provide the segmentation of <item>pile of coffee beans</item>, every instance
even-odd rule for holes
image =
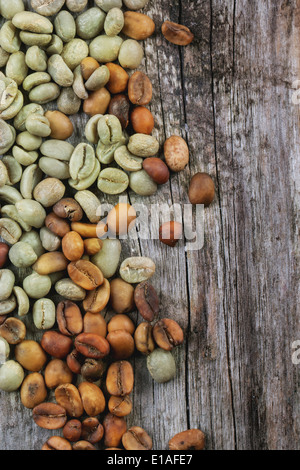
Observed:
[[[155,24],[149,16],[139,11],[149,0],[123,0],[128,11],[122,10],[122,0],[97,0],[92,8],[87,7],[87,0],[31,0],[32,11],[26,11],[23,0],[0,0],[0,13],[5,20],[0,30],[0,178],[0,198],[2,202],[0,224],[0,375],[0,389],[7,392],[19,390],[22,404],[32,411],[33,420],[38,426],[51,430],[62,430],[63,436],[52,436],[43,446],[44,450],[94,450],[99,442],[104,449],[152,450],[152,439],[139,425],[128,429],[125,418],[132,410],[131,394],[134,386],[134,373],[129,360],[136,351],[145,356],[149,373],[159,384],[170,380],[176,375],[176,365],[171,351],[184,342],[184,335],[180,325],[170,318],[160,318],[160,300],[150,281],[157,269],[150,257],[132,257],[121,260],[122,246],[118,236],[125,235],[134,227],[136,216],[134,208],[128,203],[118,203],[102,221],[99,214],[100,200],[96,194],[119,195],[130,189],[140,196],[152,196],[159,186],[168,182],[171,172],[183,171],[189,163],[189,148],[181,136],[170,136],[164,144],[164,162],[159,156],[160,144],[152,134],[156,121],[147,106],[152,100],[152,83],[145,73],[137,70],[145,54],[140,43],[155,33]],[[215,197],[214,183],[208,174],[198,172],[191,181],[189,197],[191,203],[209,205]],[[162,27],[163,36],[174,45],[188,45],[194,37],[187,27],[166,21]],[[198,430],[190,430],[171,439],[169,449],[204,448],[204,434]],[[90,117],[83,132],[87,141],[74,146],[68,140],[75,132],[70,116],[81,111]],[[171,220],[160,228],[161,243],[174,247],[182,236],[182,225]],[[26,324],[30,315],[36,330],[43,332],[40,341],[28,340]],[[109,305],[115,314],[107,324],[101,312]],[[137,310],[142,318],[137,327],[127,314]],[[47,103],[56,104],[56,109],[47,109]]]

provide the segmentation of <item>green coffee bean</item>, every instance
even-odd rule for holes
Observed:
[[[4,338],[0,336],[0,365],[1,365],[6,362],[10,354],[10,348],[9,344]]]
[[[52,206],[56,204],[59,200],[63,198],[66,189],[63,183],[59,179],[55,178],[46,178],[39,182],[34,189],[33,193],[34,199],[47,208]]]
[[[35,262],[37,260],[37,256],[32,247],[28,243],[24,242],[18,242],[12,246],[9,252],[9,258],[13,265],[19,268],[24,268],[32,266]]]
[[[52,37],[51,34],[42,34],[25,31],[21,31],[20,34],[20,38],[21,42],[30,47],[31,46],[37,46],[44,47],[48,45],[51,41]]]
[[[143,157],[143,158],[147,157],[154,156],[158,153],[159,149],[159,143],[153,136],[144,134],[139,134],[139,133],[131,136],[129,140],[128,147],[129,151],[136,156]]]
[[[23,0],[8,0],[10,1],[5,0],[1,0],[0,2],[0,6],[1,14],[5,19],[12,19],[15,15],[16,14],[25,10],[25,8]]]
[[[153,276],[156,270],[155,263],[150,258],[146,257],[131,257],[124,260],[121,265],[119,273],[122,278],[125,282],[136,284],[147,280]]]
[[[82,288],[74,283],[71,279],[67,278],[63,279],[59,280],[61,281],[56,282],[55,287],[56,292],[61,296],[66,299],[71,300],[75,302],[84,300],[86,296],[86,291]]]
[[[5,166],[7,171],[8,177],[6,184],[9,185],[14,185],[21,181],[23,171],[21,166],[14,157],[8,155],[3,157],[2,162]]]
[[[48,73],[44,72],[36,72],[34,73],[29,75],[25,78],[23,82],[23,86],[24,90],[29,92],[34,88],[42,84],[45,84],[50,82],[51,81],[51,77]]]
[[[102,116],[101,114],[97,114],[92,117],[89,120],[86,125],[85,130],[85,136],[87,140],[91,143],[96,145],[98,143],[99,139],[98,130],[97,128],[99,120]]]
[[[2,26],[0,30],[0,45],[3,49],[4,50],[9,53],[13,53],[19,51],[21,46],[21,42],[19,34],[19,32],[16,27],[15,27],[11,21],[6,21]]]
[[[12,22],[15,27],[19,29],[35,33],[47,34],[51,34],[53,31],[53,26],[51,22],[46,18],[36,13],[31,12],[27,11],[22,12],[18,13],[13,17]]]
[[[124,145],[115,150],[114,157],[114,158],[117,164],[124,170],[129,172],[133,172],[141,170],[143,166],[143,159],[135,156],[129,152],[126,145]]]
[[[33,320],[36,328],[43,330],[51,329],[54,325],[56,320],[56,308],[54,303],[51,299],[45,298],[41,298],[34,303],[33,308]]]
[[[57,178],[62,180],[70,178],[69,167],[68,163],[63,161],[57,160],[53,158],[45,157],[41,157],[39,160],[39,166],[42,171],[47,175],[50,177]]]
[[[125,191],[129,184],[129,179],[126,173],[121,170],[114,168],[106,168],[100,172],[98,180],[98,188],[103,192],[107,194],[119,194]]]
[[[94,167],[91,173],[88,177],[81,180],[77,180],[71,179],[68,180],[69,185],[74,189],[78,190],[76,191],[84,190],[92,186],[97,179],[99,175],[100,169],[101,169],[99,161],[95,158]]]
[[[114,144],[118,142],[122,139],[122,128],[121,124],[119,120],[116,116],[107,114],[100,118],[97,126],[99,137],[101,141],[104,145],[110,145]]]
[[[119,264],[121,253],[121,242],[117,239],[104,239],[102,249],[95,255],[91,257],[91,261],[100,269],[106,279],[113,277],[117,270]]]
[[[22,288],[18,286],[13,287],[13,292],[16,298],[18,307],[18,316],[21,317],[25,316],[29,312],[30,306],[29,300],[28,296]]]
[[[36,186],[42,179],[43,178],[43,174],[37,164],[32,164],[27,167],[24,171],[21,179],[20,186],[20,191],[24,199],[32,199],[33,191],[33,190]]]
[[[19,133],[16,139],[16,143],[25,150],[29,151],[27,152],[33,151],[39,149],[42,143],[42,138],[38,136],[34,135],[27,131],[26,131]]]
[[[74,76],[72,72],[59,54],[54,54],[49,58],[48,63],[48,71],[52,78],[54,82],[63,87],[68,87],[73,85]]]
[[[4,163],[0,160],[0,187],[2,187],[8,183],[9,179],[9,177],[7,169]]]
[[[36,201],[29,199],[24,199],[17,202],[16,207],[21,218],[30,225],[36,228],[41,228],[44,223],[46,216],[45,210],[41,204]]]
[[[45,52],[41,48],[36,45],[28,48],[26,54],[25,58],[27,66],[31,69],[37,72],[45,72],[47,69],[47,56]]]
[[[66,43],[74,39],[76,32],[76,26],[75,21],[73,17],[68,11],[64,10],[59,12],[55,18],[54,23],[55,31],[58,36],[62,39],[62,41]]]
[[[16,136],[16,132],[14,128],[5,122],[4,120],[0,119],[0,154],[4,154],[11,148],[15,141]]]
[[[29,297],[35,299],[40,299],[46,296],[50,292],[51,288],[51,280],[49,276],[45,275],[40,275],[34,272],[25,278],[23,282],[23,288]]]
[[[24,231],[28,232],[31,230],[31,226],[25,222],[23,220],[20,216],[15,206],[16,205],[5,205],[1,210],[3,215],[8,217],[13,220],[17,222]]]
[[[75,68],[74,73],[74,81],[72,86],[75,93],[78,97],[79,98],[83,100],[87,99],[89,95],[85,87],[81,71],[81,66],[79,65]]]
[[[45,104],[52,101],[56,100],[59,96],[60,94],[60,90],[59,86],[55,83],[44,83],[35,87],[30,91],[29,96],[30,101],[40,104]]]
[[[11,270],[7,269],[0,269],[0,301],[6,300],[11,296],[15,282],[15,276],[14,274]],[[9,250],[11,251],[13,247]]]
[[[0,68],[5,67],[9,59],[10,55],[7,51],[5,51],[0,45]]]
[[[104,35],[100,35],[93,40],[90,44],[90,56],[94,58],[101,63],[114,62],[118,57],[119,53],[123,40],[119,36],[111,37]]]
[[[80,181],[89,177],[93,171],[95,164],[96,159],[94,150],[92,146],[86,143],[82,143],[77,145],[71,157],[69,165],[70,175],[72,179],[76,181]]]
[[[17,306],[16,299],[14,295],[11,295],[8,299],[1,301],[0,302],[0,316],[2,315],[6,315],[13,312],[16,308]]]
[[[85,84],[86,89],[90,91],[94,91],[99,90],[99,89],[104,87],[108,82],[110,78],[110,73],[108,68],[104,65],[95,70]]]
[[[61,239],[47,228],[46,227],[42,227],[40,231],[40,238],[44,249],[49,252],[58,251],[61,245]]]
[[[74,90],[70,87],[71,88],[63,88],[57,101],[57,104],[58,110],[67,115],[72,115],[76,114],[79,110],[81,105],[81,99],[75,94]]]
[[[45,141],[44,141],[40,148],[40,152],[47,157],[64,161],[69,161],[75,149],[73,145],[68,142],[54,139],[50,139]]]
[[[34,230],[31,230],[30,232],[23,234],[20,240],[21,241],[25,242],[31,245],[35,252],[38,258],[39,257],[46,251],[43,248],[38,232]]]
[[[1,366],[0,371],[0,389],[6,392],[12,392],[18,390],[21,385],[24,379],[24,371],[21,365],[17,361],[11,360]]]
[[[82,61],[85,58],[89,55],[89,47],[85,41],[81,39],[76,38],[65,44],[61,56],[70,69],[73,71]]]
[[[26,126],[26,130],[32,135],[40,137],[48,137],[51,133],[51,129],[49,120],[44,116],[41,116],[37,114],[31,114],[27,119],[25,125]]]
[[[57,14],[63,6],[65,2],[64,0],[46,0],[48,1],[42,0],[31,0],[31,7],[39,14],[45,16],[51,16]]]
[[[66,0],[66,5],[69,10],[77,13],[82,11],[86,6],[88,2],[88,0]]]
[[[87,217],[92,224],[99,222],[100,218],[100,211],[99,211],[101,204],[98,198],[93,192],[86,190],[81,190],[83,191],[78,191],[74,196],[75,199],[79,204],[85,213]]]
[[[110,10],[109,11],[106,17],[104,25],[104,29],[107,36],[115,36],[119,34],[123,28],[124,24],[124,15],[121,9],[115,7]]]
[[[115,7],[120,8],[122,7],[122,0],[95,0],[96,5],[100,7],[103,11],[107,12],[111,9]]]
[[[53,34],[51,40],[47,46],[46,51],[47,55],[50,56],[56,54],[61,54],[64,46],[62,39],[58,36],[54,34]]]
[[[100,8],[95,7],[87,10],[83,13],[78,16],[76,20],[76,24],[77,34],[80,38],[87,40],[92,39],[99,35],[103,30],[106,15]]]
[[[167,382],[171,380],[175,377],[176,373],[176,366],[175,361],[171,353],[171,352],[163,350],[164,349],[156,348],[147,358],[147,367],[152,377],[155,381],[159,383],[163,383]]]
[[[7,218],[4,218],[0,219],[0,235],[4,241],[12,245],[18,242],[22,234],[22,230],[17,222]]]
[[[96,150],[96,155],[99,160],[102,164],[109,164],[113,162],[114,158],[114,154],[117,149],[122,146],[128,142],[128,137],[126,133],[124,132],[120,141],[114,144],[110,145],[105,145],[99,140]]]
[[[26,120],[29,115],[32,114],[44,115],[44,111],[42,107],[38,104],[33,103],[26,105],[25,105],[17,115],[14,120],[14,126],[17,130],[21,131],[25,131],[26,129]],[[23,82],[23,86],[24,88],[24,84]],[[36,74],[31,74],[34,75]]]
[[[132,39],[129,39],[124,41],[120,48],[118,58],[120,64],[123,68],[136,69],[139,67],[143,59],[144,55],[143,49],[141,45],[137,41]]]
[[[132,172],[129,177],[129,185],[132,190],[137,194],[141,196],[150,196],[156,193],[157,189],[157,185],[148,174],[145,170],[141,170],[134,172]]]
[[[0,188],[0,199],[4,200],[4,201],[9,203],[14,204],[22,200],[23,199],[20,193],[16,188],[6,185],[4,185],[4,186]]]
[[[6,78],[3,74],[1,75],[0,76],[0,112],[2,112],[8,108],[12,105],[17,95],[18,91],[18,87],[15,81],[7,77]]]
[[[17,162],[18,162],[22,165],[27,166],[33,164],[38,158],[38,153],[34,151],[27,151],[18,146],[14,146],[12,150],[13,155]]]
[[[19,87],[22,84],[28,73],[28,67],[25,60],[25,56],[24,52],[19,51],[10,55],[6,65],[6,69],[5,72],[6,76],[10,78],[16,82]]]
[[[22,108],[23,107],[24,99],[22,92],[18,90],[15,99],[11,105],[0,113],[0,119],[7,120],[13,119],[19,112]]]

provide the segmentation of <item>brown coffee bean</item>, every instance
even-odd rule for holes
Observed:
[[[66,410],[61,406],[54,403],[46,402],[36,406],[33,410],[33,418],[36,424],[40,427],[51,430],[60,429],[66,424],[67,418]]]
[[[110,93],[115,94],[116,94],[124,92],[127,88],[128,83],[129,79],[129,76],[125,69],[123,69],[120,65],[113,63],[105,63],[106,67],[109,69],[110,73],[110,77],[109,81],[106,86]]]
[[[71,383],[73,379],[73,375],[71,371],[66,363],[60,359],[53,359],[46,366],[44,375],[46,384],[49,389],[53,389],[58,387],[60,385],[68,383]]]
[[[63,198],[53,206],[53,212],[59,217],[63,219],[67,219],[71,222],[77,222],[81,220],[83,216],[83,211],[81,207],[74,198]]]
[[[97,418],[93,417],[89,417],[91,418],[86,418],[82,423],[82,427],[81,438],[84,440],[89,442],[93,444],[100,442],[103,437],[104,433],[104,429],[102,425]]]
[[[63,219],[58,216],[53,212],[49,214],[48,214],[45,220],[45,226],[53,233],[58,236],[62,238],[70,231],[70,227],[67,221]]]
[[[152,439],[143,428],[136,426],[132,426],[122,437],[122,444],[126,450],[152,450]]]
[[[72,419],[67,422],[63,428],[62,433],[63,431],[63,435],[68,441],[75,442],[79,441],[81,434],[82,426],[81,422],[77,419]]]
[[[82,333],[76,337],[75,342],[75,346],[77,350],[86,357],[97,359],[101,359],[109,354],[110,346],[107,340],[103,337],[90,333]]]
[[[107,326],[106,321],[103,316],[99,313],[95,313],[87,312],[84,317],[83,319],[84,325],[84,332],[87,333],[92,333],[101,336],[106,337],[107,333]]]
[[[154,181],[159,185],[164,184],[168,181],[170,177],[170,173],[168,168],[166,164],[159,158],[155,157],[148,157],[150,158],[146,158],[143,162],[143,168]]]
[[[133,311],[135,307],[134,300],[134,287],[130,284],[124,281],[120,278],[116,278],[111,281],[110,286],[110,303],[113,310],[118,314],[122,314],[127,313]]]
[[[152,132],[154,128],[155,124],[154,118],[150,110],[145,107],[141,106],[137,106],[132,112],[130,118],[132,126],[135,132],[138,133],[150,135]]]
[[[110,232],[115,235],[125,235],[135,226],[136,214],[134,207],[127,203],[119,203],[110,211],[107,217],[107,225]]]
[[[178,136],[172,136],[166,140],[164,145],[164,149],[165,161],[167,165],[171,170],[175,172],[179,172],[183,170],[189,162],[189,150],[185,140]]]
[[[66,357],[70,351],[72,346],[72,339],[63,335],[63,334],[53,331],[46,331],[43,336],[41,342],[41,346],[47,353],[56,358],[61,359]]]
[[[114,447],[118,447],[121,443],[123,434],[126,432],[127,428],[126,422],[123,417],[118,417],[113,415],[110,413],[105,416],[103,421],[104,433],[104,445],[111,448]]]
[[[100,222],[97,224],[91,224],[76,222],[75,222],[71,224],[71,226],[72,230],[80,234],[82,238],[97,238],[98,236],[99,231],[105,233],[107,232],[107,228],[105,229],[106,225]]]
[[[188,27],[169,21],[165,21],[162,26],[162,32],[165,38],[170,42],[177,45],[181,46],[185,46],[191,43],[194,38],[194,34],[190,31]]]
[[[109,322],[107,326],[108,330],[109,333],[118,330],[125,330],[132,335],[133,335],[135,330],[135,326],[133,322],[127,315],[122,314],[118,314],[114,316],[113,316],[111,320]]]
[[[0,315],[0,325],[1,325],[5,322],[8,317],[7,315]]]
[[[83,329],[83,319],[79,307],[73,302],[69,300],[65,300],[60,302],[57,306],[57,310],[56,313],[58,326],[61,333],[68,336],[72,336],[77,335],[81,333]]]
[[[169,442],[169,450],[178,450],[182,451],[187,450],[203,450],[205,443],[205,437],[204,433],[200,430],[196,429],[191,429],[179,433],[174,436]]]
[[[76,418],[82,416],[83,412],[83,406],[82,402],[81,397],[77,388],[72,384],[63,384],[55,389],[55,397],[58,404],[64,408],[69,416]]]
[[[97,114],[105,114],[109,105],[111,99],[111,95],[107,89],[103,87],[96,91],[90,93],[88,98],[84,100],[83,105],[83,111],[91,117]]]
[[[14,345],[20,343],[25,339],[26,333],[26,329],[25,325],[22,321],[18,319],[13,317],[8,317],[5,321],[0,327],[0,336],[4,338],[9,344],[13,344]]]
[[[104,283],[104,279],[103,275],[98,267],[89,261],[85,260],[77,260],[79,261],[71,262],[68,266],[68,272],[69,276],[73,282],[81,287],[86,290],[90,291],[95,289]]]
[[[88,256],[92,256],[96,254],[102,249],[103,245],[103,241],[97,238],[92,238],[84,240],[84,250],[85,252]]]
[[[175,347],[183,343],[184,339],[183,331],[176,321],[171,319],[165,318],[160,320],[154,325],[153,330],[153,336],[156,343],[160,348],[170,352],[174,347]]]
[[[152,325],[148,322],[142,322],[137,328],[134,335],[135,345],[136,349],[140,352],[145,355],[148,355],[155,350],[155,344],[153,339],[153,335],[152,331],[153,329]]]
[[[87,293],[87,295],[83,302],[83,309],[87,312],[94,314],[101,312],[105,308],[109,301],[110,297],[110,284],[108,280],[104,279],[103,284],[99,287]]]
[[[144,281],[136,286],[134,294],[134,300],[137,308],[142,317],[148,322],[152,322],[159,313],[159,299],[155,289],[148,281]]]
[[[206,173],[196,173],[191,180],[189,188],[189,199],[192,204],[203,204],[207,207],[213,202],[215,195],[215,188],[214,183],[211,177]]]
[[[74,128],[72,123],[70,119],[66,115],[61,112],[56,110],[51,112],[50,110],[45,113],[45,117],[49,120],[51,131],[50,138],[60,140],[67,140],[73,134]]]
[[[45,353],[40,344],[32,340],[24,340],[15,346],[15,357],[18,362],[27,370],[33,372],[37,372],[41,370],[47,361],[47,357]]]
[[[123,129],[125,129],[128,127],[129,121],[130,106],[130,102],[127,96],[123,94],[120,94],[116,95],[111,99],[110,104],[108,110],[108,114],[110,114],[116,116],[119,120],[121,124]]]
[[[32,409],[46,400],[47,392],[44,379],[41,373],[34,372],[27,375],[24,380],[21,387],[20,394],[21,401],[23,405],[27,408]]]
[[[104,362],[102,360],[98,360],[90,358],[87,358],[81,368],[81,374],[86,381],[91,382],[97,382],[104,374],[106,370],[106,366]]]
[[[45,253],[39,257],[32,267],[32,269],[40,275],[48,275],[52,273],[60,272],[66,270],[68,265],[68,261],[63,253],[57,251],[55,252],[51,252]]]
[[[68,451],[72,450],[72,447],[68,440],[59,436],[51,436],[42,447],[41,451],[42,450],[46,450],[63,451]]]
[[[74,231],[70,231],[63,237],[62,242],[62,249],[65,257],[70,261],[76,261],[80,260],[84,253],[84,243],[81,237],[78,233]]]
[[[109,333],[106,338],[110,345],[111,354],[114,360],[120,360],[129,358],[133,355],[135,347],[134,340],[131,334],[124,330],[116,330]]]
[[[7,262],[8,258],[9,246],[5,243],[4,242],[0,242],[0,269],[4,267]]]
[[[159,238],[161,242],[171,247],[175,247],[180,239],[182,238],[182,224],[178,222],[174,221],[169,221],[171,222],[166,222],[160,227],[159,232]]]
[[[97,60],[91,57],[87,57],[82,60],[80,65],[81,69],[82,76],[85,82],[86,81],[87,81],[96,69],[100,67],[100,65],[97,61]]]
[[[104,411],[106,404],[104,395],[101,389],[96,385],[92,383],[88,382],[81,382],[78,387],[81,397],[84,409],[87,415],[91,417],[94,417],[100,414]]]
[[[90,450],[97,450],[95,446],[87,441],[82,440],[73,444],[73,450],[83,451]]]
[[[132,392],[134,384],[134,376],[133,369],[131,365],[128,361],[118,361],[111,364],[107,372],[106,383],[106,387],[109,394],[115,396],[120,396],[122,397],[128,395]]]
[[[152,98],[152,84],[147,75],[142,72],[136,71],[130,78],[128,84],[128,95],[131,103],[138,105],[145,105],[149,104]]]
[[[84,364],[85,357],[79,353],[75,348],[69,355],[68,353],[67,359],[66,361],[69,368],[72,372],[76,374],[80,374],[81,369],[83,362]]]
[[[155,29],[155,24],[153,20],[148,16],[144,14],[137,12],[129,11],[124,12],[124,26],[122,30],[122,33],[131,38],[137,40],[144,40],[150,37],[154,33]]]
[[[120,417],[124,417],[130,414],[132,410],[132,402],[129,396],[120,397],[112,396],[111,396],[108,403],[109,412],[116,416]]]

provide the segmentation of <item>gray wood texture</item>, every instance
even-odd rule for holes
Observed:
[[[185,344],[174,351],[178,371],[175,380],[163,385],[154,383],[146,370],[144,357],[137,355],[131,360],[135,369],[134,408],[127,420],[129,426],[134,424],[144,427],[152,437],[155,450],[167,449],[168,440],[176,433],[189,428],[200,428],[206,433],[207,449],[300,449],[299,404],[300,366],[292,363],[292,342],[300,339],[299,308],[299,105],[292,102],[294,80],[300,79],[300,2],[296,0],[209,0],[173,1],[151,0],[145,10],[154,20],[157,26],[155,35],[144,43],[145,59],[141,70],[145,70],[153,84],[154,95],[150,107],[156,118],[155,134],[162,146],[166,138],[174,134],[180,135],[188,141],[191,155],[190,163],[184,172],[172,175],[170,183],[161,187],[156,196],[142,199],[130,194],[131,202],[183,204],[188,202],[187,191],[191,176],[200,170],[212,175],[217,189],[215,202],[205,211],[205,242],[202,250],[186,252],[183,240],[174,250],[154,240],[123,241],[122,260],[130,254],[151,256],[157,265],[157,272],[152,281],[161,296],[161,316],[170,316],[181,324],[185,332]],[[40,429],[33,422],[30,411],[21,405],[18,393],[8,394],[0,393],[0,449],[40,449],[51,432]],[[194,43],[182,49],[167,42],[160,33],[160,26],[166,19],[187,25],[195,34]],[[73,141],[78,143],[82,138],[86,116],[80,115],[72,118],[76,131]],[[29,326],[29,337],[40,337],[33,328]],[[131,318],[141,321],[134,313]]]

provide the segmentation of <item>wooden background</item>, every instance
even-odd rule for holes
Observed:
[[[144,43],[146,57],[143,66],[153,83],[154,97],[150,107],[156,118],[155,136],[162,142],[171,135],[178,134],[187,140],[191,154],[190,166],[183,172],[172,176],[170,183],[160,187],[158,195],[141,200],[147,203],[188,203],[187,190],[191,176],[198,171],[205,171],[212,175],[217,189],[215,202],[205,212],[205,245],[201,251],[185,252],[183,240],[174,250],[155,241],[123,242],[122,259],[131,254],[151,256],[157,264],[157,273],[152,280],[161,295],[161,316],[169,316],[179,322],[185,330],[186,342],[174,352],[178,368],[177,376],[172,382],[160,385],[152,381],[145,367],[145,359],[137,355],[131,360],[135,368],[134,411],[128,419],[128,425],[141,425],[153,436],[154,450],[167,449],[168,440],[177,432],[190,428],[200,428],[206,433],[208,449],[300,449],[299,398],[300,365],[292,364],[292,342],[300,339],[299,314],[299,127],[299,105],[292,103],[294,81],[300,78],[300,0],[194,0],[183,2],[179,0],[151,0],[146,10],[157,24],[156,34]],[[51,432],[40,429],[33,422],[30,411],[21,406],[18,393],[8,394],[0,393],[0,449],[39,449]],[[167,42],[160,33],[160,25],[167,19],[187,25],[195,34],[195,41],[186,48],[180,48]],[[85,116],[71,118],[76,125],[75,143],[82,139]],[[39,337],[32,326],[28,337]],[[130,194],[131,203],[142,201]],[[132,319],[140,321],[136,314],[131,314]]]

